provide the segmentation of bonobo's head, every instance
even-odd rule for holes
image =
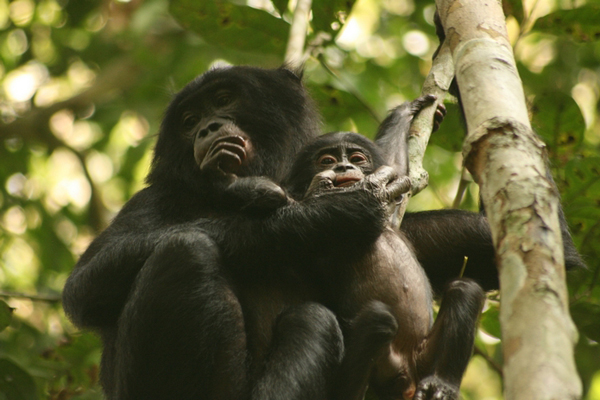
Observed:
[[[350,186],[383,165],[385,161],[378,147],[371,141],[356,133],[350,132],[332,132],[319,137],[304,147],[299,153],[285,182],[285,186],[294,198],[299,199],[303,197],[313,178],[316,174],[325,170],[332,170],[337,174],[333,184],[337,187]]]
[[[288,172],[291,158],[308,142],[318,134],[320,120],[311,100],[303,86],[299,75],[283,67],[271,70],[242,66],[214,68],[198,77],[177,94],[167,109],[158,137],[151,171],[147,179],[148,183],[169,185],[179,183],[192,188],[201,180],[200,166],[208,154],[217,158],[218,167],[225,172],[241,176],[267,176],[279,182]]]

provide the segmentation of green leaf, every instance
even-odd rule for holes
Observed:
[[[511,15],[515,17],[517,21],[522,22],[524,17],[523,5],[521,0],[504,0],[502,2],[503,10],[505,15]]]
[[[37,400],[36,386],[32,377],[23,369],[8,359],[0,359],[0,393],[8,400]]]
[[[447,113],[437,132],[432,133],[430,140],[430,144],[437,145],[448,151],[458,152],[462,150],[462,147],[465,136],[465,126],[462,120],[460,109],[457,104],[445,103]]]
[[[563,197],[565,202],[582,201],[588,204],[592,208],[596,210],[594,214],[600,214],[600,210],[594,202],[594,199],[600,198],[600,157],[590,157],[588,158],[571,160],[565,167],[565,180],[569,185]],[[589,210],[590,212],[595,210]]]
[[[282,15],[287,11],[288,7],[288,0],[272,0],[272,2],[274,6],[279,13],[281,15]]]
[[[0,300],[0,331],[4,330],[5,328],[9,326],[12,320],[12,314],[14,310],[14,309],[9,306],[5,302]]]
[[[580,332],[585,334],[588,338],[600,343],[600,305],[596,304],[580,302],[582,303],[573,304],[570,308],[571,315]]]
[[[583,136],[585,129],[585,121],[579,107],[572,97],[561,92],[555,91],[553,92],[547,92],[536,96],[532,108],[532,122],[534,127],[537,132],[554,151],[559,149],[566,150],[566,146],[578,144],[583,140]]]
[[[560,10],[545,16],[537,20],[534,26],[534,29],[544,33],[548,33],[556,35],[567,35],[573,40],[586,42],[600,39],[600,24],[597,22],[600,21],[600,6],[596,5],[587,5],[579,8],[568,10]]]
[[[332,22],[338,22],[342,27],[355,2],[354,0],[322,0],[322,1],[313,1],[312,12],[313,14],[312,25],[315,31],[320,31],[329,32],[333,31],[332,26]]]
[[[499,320],[499,306],[495,304],[490,303],[489,307],[482,315],[480,321],[480,326],[487,334],[497,338],[501,338],[501,328]]]
[[[246,6],[238,6],[223,0],[217,1],[173,0],[170,6],[170,12],[184,28],[194,31],[212,45],[230,47],[241,51],[274,54],[283,56],[289,32],[289,24],[282,19],[277,18],[267,12]]]

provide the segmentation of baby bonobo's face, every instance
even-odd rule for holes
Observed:
[[[367,150],[362,147],[352,143],[340,143],[339,145],[322,149],[319,153],[316,163],[317,170],[320,172],[327,170],[332,170],[336,175],[333,183],[335,187],[341,187],[350,186],[361,179],[365,176],[373,172],[373,165],[371,155]]]

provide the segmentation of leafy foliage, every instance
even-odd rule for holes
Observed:
[[[0,285],[6,302],[0,302],[0,378],[0,399],[101,399],[98,383],[99,341],[95,334],[78,332],[65,318],[57,301],[65,280],[77,257],[130,196],[142,187],[162,112],[173,92],[218,61],[272,67],[281,64],[292,16],[287,0],[275,0],[261,9],[246,5],[244,1],[139,0],[123,1],[0,0],[0,226]],[[577,8],[555,9],[551,1],[539,0],[533,14],[524,13],[522,0],[505,0],[504,11],[516,21],[515,46],[518,66],[530,104],[534,127],[547,144],[553,173],[577,244],[590,268],[568,274],[572,316],[581,333],[575,357],[589,400],[600,400],[600,287],[600,124],[598,104],[600,82],[599,11],[597,0]],[[323,113],[325,130],[356,130],[371,137],[388,109],[418,95],[437,43],[433,23],[434,1],[314,0],[308,42],[312,53],[305,66],[305,80]],[[424,161],[430,175],[430,187],[410,202],[411,209],[450,207],[460,175],[460,152],[464,135],[458,109],[449,98],[447,119],[433,136]],[[463,398],[501,398],[498,370],[502,362],[497,302],[493,298],[482,318],[477,354],[463,383]],[[476,209],[477,187],[471,183],[462,206]],[[537,19],[531,30],[527,28],[541,10],[552,10]],[[11,292],[25,292],[26,298],[12,296]]]

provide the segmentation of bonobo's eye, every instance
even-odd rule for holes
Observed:
[[[234,98],[232,93],[228,91],[219,91],[215,96],[213,100],[214,105],[218,107],[223,107],[228,105],[232,102]]]
[[[318,164],[323,165],[331,165],[337,163],[337,159],[333,156],[329,154],[325,154],[321,156],[320,156],[318,160]]]
[[[193,128],[197,125],[200,120],[201,119],[197,116],[191,113],[187,113],[183,115],[182,126],[185,130],[189,130]]]
[[[359,165],[364,164],[368,162],[368,158],[367,157],[364,153],[360,152],[356,152],[352,153],[349,158],[349,160],[352,164],[356,164]]]

